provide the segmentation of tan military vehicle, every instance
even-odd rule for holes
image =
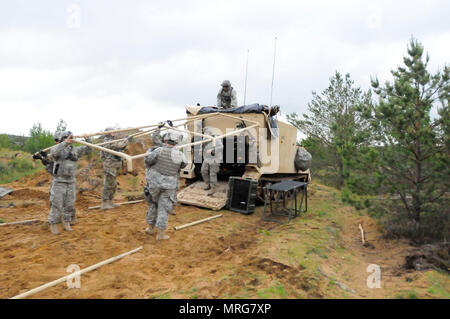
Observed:
[[[303,151],[297,144],[297,128],[275,118],[279,110],[277,106],[271,108],[257,104],[227,110],[219,110],[212,107],[187,107],[188,119],[191,118],[196,120],[186,122],[186,130],[192,133],[189,147],[184,148],[190,164],[181,171],[180,177],[186,180],[187,187],[178,192],[178,202],[218,210],[222,209],[226,204],[229,178],[235,176],[258,181],[257,197],[263,201],[263,187],[269,183],[274,183],[285,180],[305,181],[309,182],[311,178],[308,164],[299,166],[299,152]],[[207,128],[215,130],[214,139],[221,139],[224,147],[223,156],[223,162],[220,166],[219,181],[216,192],[210,197],[203,189],[200,170],[202,163],[202,142],[205,138],[202,133]]]
[[[77,143],[121,157],[127,164],[127,172],[132,172],[134,167],[133,161],[147,157],[147,153],[132,155],[105,148],[107,144],[126,139],[120,137],[116,140],[97,143],[86,141],[88,137],[100,136],[114,132],[130,137],[147,139],[156,129],[177,131],[184,134],[185,140],[174,147],[184,151],[189,161],[188,165],[180,172],[180,177],[185,180],[185,187],[178,192],[178,202],[218,210],[222,209],[226,205],[229,181],[233,182],[236,178],[241,178],[242,183],[250,180],[256,197],[264,201],[263,187],[270,183],[275,183],[285,180],[310,181],[309,163],[311,159],[310,154],[296,143],[298,130],[293,126],[277,119],[276,115],[279,110],[279,106],[269,107],[257,104],[227,109],[220,109],[213,107],[186,107],[187,117],[161,123],[132,128],[74,136]],[[206,143],[215,143],[219,140],[223,141],[223,158],[218,176],[220,181],[213,195],[208,195],[204,189],[200,171],[203,160],[202,146]],[[214,132],[213,136],[205,134],[205,128]]]

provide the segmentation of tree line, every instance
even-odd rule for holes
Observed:
[[[29,132],[29,137],[19,136],[15,136],[4,134],[0,134],[0,149],[8,149],[19,150],[27,152],[32,154],[55,144],[54,139],[54,133],[58,131],[62,131],[66,130],[67,125],[64,120],[60,119],[57,124],[55,132],[53,132],[46,130],[42,127],[41,123],[34,123]]]
[[[381,84],[378,78],[371,78],[371,89],[364,91],[354,83],[349,74],[341,75],[338,71],[331,77],[329,86],[320,94],[313,92],[312,99],[308,104],[308,113],[301,116],[295,113],[288,114],[288,121],[307,136],[301,143],[313,154],[313,175],[316,170],[322,180],[339,188],[342,193],[342,199],[360,209],[366,209],[381,220],[387,235],[398,237],[407,237],[418,243],[440,240],[447,241],[450,231],[450,164],[449,157],[450,141],[449,137],[450,115],[448,103],[450,92],[450,70],[447,65],[434,73],[429,72],[429,55],[424,52],[424,45],[412,38],[407,47],[407,54],[403,59],[403,64],[391,72],[392,80]]]

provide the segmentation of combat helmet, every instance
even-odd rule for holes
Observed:
[[[59,141],[61,141],[61,142],[68,138],[71,134],[72,136],[72,132],[70,131],[64,131],[62,132],[61,132],[59,137]]]
[[[168,143],[175,145],[181,142],[182,138],[182,135],[178,132],[174,130],[169,130],[164,134],[163,138],[163,142]]]
[[[61,138],[61,134],[64,133],[60,131],[56,131],[53,135],[53,138],[55,142],[59,142]]]

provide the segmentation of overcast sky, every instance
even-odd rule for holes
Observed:
[[[278,36],[273,103],[280,105],[283,113],[305,112],[313,91],[323,91],[335,71],[349,73],[359,86],[369,88],[370,76],[377,76],[382,80],[390,79],[389,71],[401,63],[408,41],[412,35],[421,41],[430,54],[432,70],[450,62],[450,1],[254,1],[125,1],[103,0],[69,1],[59,0],[19,1],[0,1],[0,133],[27,134],[33,123],[41,122],[44,127],[53,132],[59,119],[64,119],[75,134],[98,131],[115,124],[126,127],[150,124],[163,120],[184,117],[184,106],[193,104],[214,105],[221,81],[228,78],[237,92],[239,105],[243,104],[246,56],[249,50],[247,103],[269,104],[274,47],[274,37]]]

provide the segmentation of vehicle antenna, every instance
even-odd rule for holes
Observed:
[[[246,96],[247,86],[248,70],[249,51],[249,49],[247,49],[247,53],[246,66],[245,77],[245,81],[244,98],[244,104],[242,105],[246,105]]]
[[[271,86],[270,101],[269,108],[273,107],[272,106],[273,88],[274,81],[275,65],[276,57],[276,53],[277,37],[275,37],[274,46],[274,55],[273,64],[272,81]]]

